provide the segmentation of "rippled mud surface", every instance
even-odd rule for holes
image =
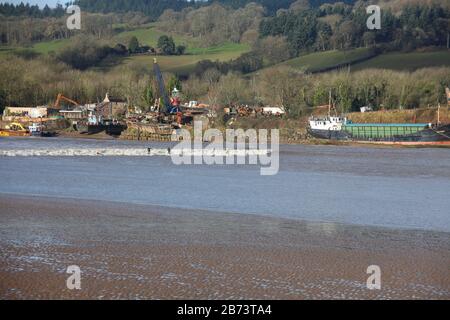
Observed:
[[[360,299],[364,298],[387,299],[450,299],[450,234],[445,232],[354,226],[332,223],[309,222],[280,218],[130,204],[95,201],[0,195],[0,299],[82,299],[241,299]],[[70,264],[81,267],[81,290],[70,291],[66,288],[67,268]],[[367,290],[368,265],[379,265],[382,272],[382,290]]]

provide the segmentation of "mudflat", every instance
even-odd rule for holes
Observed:
[[[333,299],[450,299],[450,233],[442,232],[347,225],[326,222],[312,222],[254,215],[203,211],[114,202],[59,198],[5,195],[0,194],[0,299]],[[69,290],[66,285],[67,266],[78,265],[81,271],[81,290]],[[381,268],[381,290],[368,290],[366,284],[369,275],[366,271],[371,264]]]

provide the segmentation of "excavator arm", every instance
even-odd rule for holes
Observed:
[[[68,98],[64,96],[60,93],[59,93],[56,100],[54,104],[54,108],[56,109],[60,109],[60,103],[62,100],[72,104],[76,106],[81,105],[75,101]]]

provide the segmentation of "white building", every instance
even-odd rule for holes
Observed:
[[[20,117],[26,117],[35,119],[40,118],[46,118],[48,115],[48,108],[43,106],[40,106],[36,107],[6,107],[3,112],[3,120],[9,121],[11,118]]]

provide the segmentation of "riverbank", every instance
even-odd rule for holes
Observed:
[[[94,134],[82,134],[76,131],[71,131],[63,130],[58,132],[58,137],[65,138],[72,138],[102,140],[114,140],[118,138],[109,135],[104,132],[102,132]]]
[[[246,215],[110,202],[9,195],[0,194],[0,253],[0,298],[5,299],[182,299],[359,299],[363,298],[386,299],[450,299],[450,280],[448,270],[450,233],[343,225]],[[66,268],[72,264],[81,267],[81,291],[71,291],[66,288]],[[379,265],[382,272],[382,289],[371,291],[366,288],[368,265]]]
[[[450,148],[450,144],[414,144],[410,145],[406,144],[395,144],[371,142],[345,141],[331,140],[311,138],[297,139],[291,139],[282,136],[280,139],[280,144],[285,145],[294,145],[317,146],[343,146],[352,147],[375,148]],[[150,138],[142,139],[133,139],[128,136],[124,137],[115,137],[108,135],[104,132],[90,135],[82,134],[75,132],[63,132],[58,133],[56,138],[71,139],[85,139],[103,141],[138,141],[143,143],[150,142],[171,142],[169,137],[162,139],[154,139]],[[29,137],[21,137],[25,139]]]
[[[397,144],[393,145],[352,141],[338,141],[318,139],[313,138],[307,133],[308,117],[305,116],[298,119],[293,119],[273,117],[238,117],[234,120],[232,125],[213,127],[223,132],[227,129],[264,129],[268,130],[273,129],[278,129],[280,134],[280,143],[288,145],[317,145],[358,146],[370,147],[419,148],[423,147],[432,148],[449,148],[450,146],[446,145],[403,145]],[[347,114],[348,119],[355,123],[437,123],[438,119],[442,123],[450,123],[450,110],[448,106],[442,106],[438,115],[438,110],[434,107],[411,109],[374,111],[365,113],[355,112]],[[110,136],[103,132],[91,135],[81,134],[75,131],[65,130],[57,130],[59,137],[66,138],[108,140],[116,140],[116,139],[133,141],[154,142],[170,142],[171,138],[170,132],[161,134],[130,129],[123,132],[121,136],[117,137]],[[313,115],[318,116],[325,116],[328,109],[320,109],[314,110]],[[0,121],[0,127],[4,126],[3,122]],[[29,123],[24,125],[28,127]]]

